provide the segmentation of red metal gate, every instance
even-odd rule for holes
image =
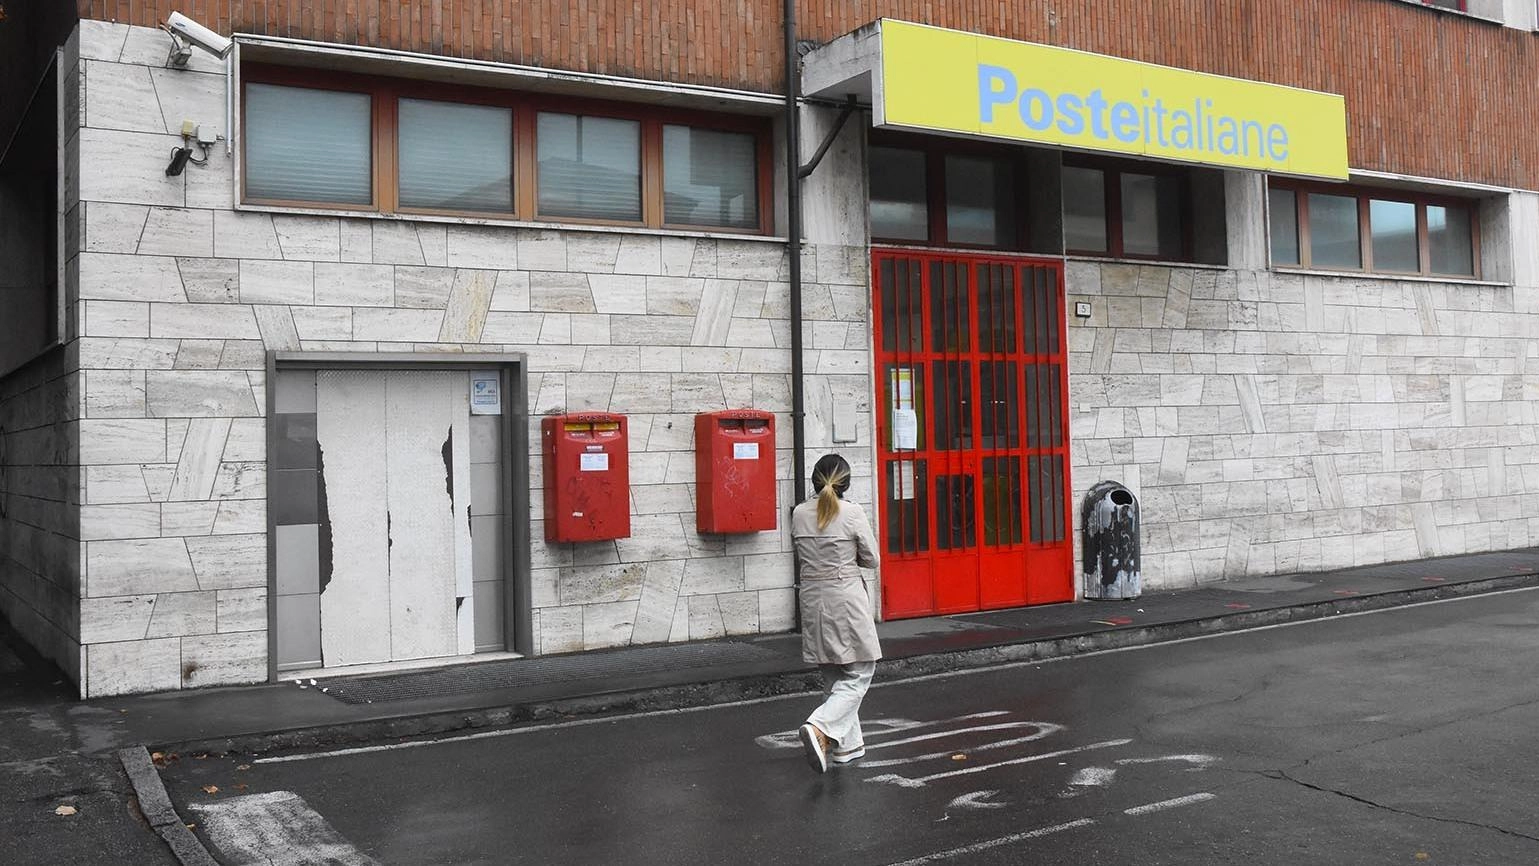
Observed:
[[[1072,544],[1070,540],[1066,350],[1062,262],[1020,257],[875,249],[873,253],[874,310],[877,381],[878,494],[882,502],[882,603],[884,619],[893,619],[1064,601],[1073,599]]]

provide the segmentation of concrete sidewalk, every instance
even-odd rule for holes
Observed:
[[[777,635],[547,657],[478,662],[420,670],[277,684],[176,692],[73,703],[56,714],[63,725],[72,717],[91,724],[91,741],[106,749],[135,745],[182,752],[254,751],[412,736],[578,714],[679,708],[818,688],[816,673],[800,659],[798,635]],[[1138,645],[1444,598],[1539,585],[1539,548],[1366,567],[1327,573],[1242,579],[1185,590],[1153,593],[1132,601],[1094,601],[886,623],[880,626],[885,655],[877,676],[884,680]]]

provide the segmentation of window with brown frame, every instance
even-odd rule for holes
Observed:
[[[1002,148],[894,134],[873,136],[868,155],[870,231],[873,241],[969,248],[1019,250],[1026,249],[1025,187],[1026,169],[1019,155]]]
[[[1404,191],[1274,180],[1269,185],[1270,248],[1273,266],[1431,276],[1479,277],[1479,228],[1475,202],[1465,199],[1423,195]]]
[[[1065,251],[1070,254],[1123,258],[1190,261],[1193,257],[1193,242],[1190,217],[1191,193],[1186,169],[1166,165],[1065,157],[1061,178]]]
[[[769,123],[761,118],[709,114],[614,103],[278,67],[249,66],[242,69],[243,202],[255,204],[401,214],[422,214],[768,234],[772,227]]]

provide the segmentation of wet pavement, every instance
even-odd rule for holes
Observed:
[[[549,715],[695,705],[805,689],[817,677],[801,659],[798,635],[774,635],[659,647],[640,647],[548,657],[481,662],[405,672],[294,682],[127,697],[90,702],[111,712],[124,711],[117,734],[127,744],[197,743],[206,749],[246,748],[284,738],[294,742],[409,735],[458,727],[495,725]],[[1364,567],[1328,573],[1258,577],[1148,594],[1133,601],[1084,602],[891,622],[878,626],[886,657],[878,676],[892,677],[1153,642],[1488,589],[1539,584],[1539,548]]]
[[[860,764],[817,776],[808,770],[789,733],[817,701],[810,695],[779,696],[731,706],[568,721],[422,741],[383,742],[339,752],[303,751],[177,759],[161,771],[178,809],[230,863],[263,838],[267,853],[325,851],[343,864],[509,863],[1148,864],[1519,864],[1539,862],[1539,780],[1527,765],[1539,742],[1539,685],[1530,672],[1539,655],[1539,591],[1524,590],[1044,662],[879,683],[866,702],[869,754]]]
[[[7,865],[119,863],[152,866],[177,862],[140,816],[132,788],[114,754],[103,751],[121,714],[80,704],[61,673],[20,644],[0,620],[0,841],[0,862]],[[71,815],[55,814],[60,807],[75,810]]]

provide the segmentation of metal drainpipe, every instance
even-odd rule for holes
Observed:
[[[796,0],[784,0],[783,26],[784,30],[785,93],[784,121],[786,137],[787,233],[791,341],[791,411],[793,442],[793,488],[792,507],[802,499],[806,463],[805,408],[803,346],[801,249],[802,217],[801,211],[799,127],[798,120],[799,70],[796,27]],[[798,588],[800,579],[799,561],[793,545],[793,571]],[[795,605],[795,629],[800,632],[802,626],[799,598]]]

